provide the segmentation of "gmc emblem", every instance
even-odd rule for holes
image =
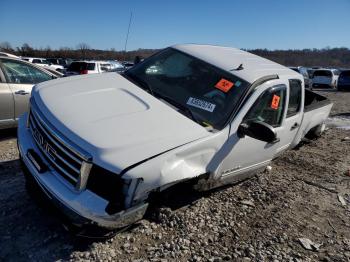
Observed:
[[[33,136],[35,140],[42,148],[47,154],[52,161],[55,161],[56,157],[55,158],[56,152],[53,148],[52,148],[41,134],[35,127],[33,130]]]

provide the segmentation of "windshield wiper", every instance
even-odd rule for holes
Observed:
[[[145,81],[137,76],[133,74],[128,73],[123,73],[122,75],[126,77],[129,80],[140,86],[142,89],[146,89],[150,94],[154,96],[154,94],[153,90],[149,84]]]
[[[198,122],[194,116],[191,110],[187,107],[171,98],[167,96],[157,93],[155,93],[155,96],[164,100],[177,108],[182,111],[186,113],[194,121],[198,123]]]

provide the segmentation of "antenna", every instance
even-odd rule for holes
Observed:
[[[236,71],[243,70],[244,69],[243,64],[241,64],[236,68],[231,69],[228,71]]]
[[[125,44],[124,51],[126,53],[127,44],[129,35],[130,28],[132,19],[132,15],[133,15],[131,11],[130,16],[129,23],[127,32]]]

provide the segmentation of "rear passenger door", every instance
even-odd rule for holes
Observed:
[[[280,145],[276,153],[275,158],[279,154],[285,150],[289,148],[295,147],[297,142],[295,138],[300,128],[303,116],[303,110],[304,98],[302,84],[301,80],[295,79],[290,79],[288,89],[287,88],[288,93],[287,108],[286,117],[283,124],[284,128],[281,130],[280,141]]]

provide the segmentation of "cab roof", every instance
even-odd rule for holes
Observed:
[[[294,71],[284,66],[269,60],[236,48],[209,45],[189,44],[172,45],[173,48],[198,58],[215,66],[231,73],[248,82],[252,83],[262,77],[273,75],[293,77],[301,79],[301,75]],[[237,68],[242,64],[243,69],[237,71]]]

